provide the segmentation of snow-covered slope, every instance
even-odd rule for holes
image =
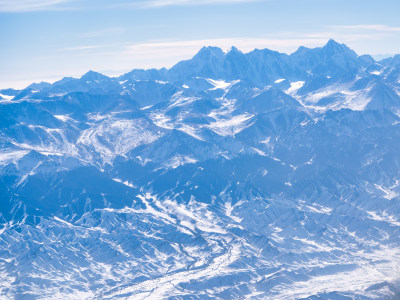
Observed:
[[[293,54],[287,55],[266,49],[243,53],[235,48],[226,52],[214,47],[205,47],[190,60],[181,62],[168,70],[135,70],[114,79],[91,71],[78,79],[65,78],[53,84],[33,84],[20,91],[0,90],[0,296],[6,298],[49,299],[60,298],[83,299],[164,299],[220,298],[225,299],[394,299],[400,295],[400,67],[398,56],[378,62],[367,56],[359,56],[345,45],[330,40],[324,47],[312,49],[301,47]]]

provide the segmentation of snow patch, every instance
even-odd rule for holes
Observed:
[[[251,149],[252,149],[258,154],[262,156],[267,156],[267,154],[261,150],[254,147],[251,147]]]
[[[15,150],[13,151],[0,151],[0,166],[11,164],[11,163],[16,164],[17,161],[30,152],[29,150]]]
[[[209,90],[212,90],[221,89],[225,90],[226,89],[232,85],[232,83],[224,81],[225,80],[220,80],[206,79],[209,83],[213,85],[214,87]]]
[[[291,95],[296,94],[298,90],[304,86],[305,82],[306,81],[299,81],[295,82],[291,82],[290,88],[287,91],[286,89],[286,93]]]
[[[234,116],[229,119],[219,119],[211,124],[205,126],[212,130],[216,133],[222,136],[234,136],[238,133],[242,131],[244,129],[248,127],[247,121],[251,119],[254,116],[252,115],[247,114],[244,114],[240,115]]]
[[[374,183],[375,188],[383,192],[384,193],[383,197],[388,200],[391,200],[399,196],[399,194],[394,191],[390,188],[385,187],[381,185],[375,184]]]
[[[129,187],[134,188],[134,185],[128,181],[124,181],[120,179],[116,178],[113,178],[113,181],[124,184],[125,185]]]
[[[189,156],[177,155],[170,159],[171,160],[166,163],[167,168],[171,168],[174,169],[186,164],[194,164],[198,161],[197,160]]]

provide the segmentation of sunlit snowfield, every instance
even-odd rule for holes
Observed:
[[[79,79],[66,78],[53,84],[34,84],[21,91],[0,90],[0,193],[1,197],[0,256],[0,293],[3,298],[34,299],[82,299],[91,298],[174,299],[213,298],[232,299],[255,298],[280,299],[394,299],[400,296],[400,163],[400,56],[377,62],[369,56],[359,56],[344,45],[331,41],[322,48],[309,49],[302,47],[291,56],[268,50],[258,50],[245,54],[234,48],[228,52],[213,47],[203,48],[192,60],[180,62],[169,70],[136,70],[114,79],[91,71]]]

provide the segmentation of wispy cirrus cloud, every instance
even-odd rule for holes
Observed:
[[[324,32],[309,33],[291,32],[282,32],[263,37],[255,37],[251,38],[243,37],[221,38],[186,40],[177,41],[171,40],[159,40],[136,43],[104,44],[105,45],[84,45],[76,47],[64,48],[63,51],[73,51],[82,55],[93,58],[95,57],[101,60],[101,69],[118,70],[130,65],[130,68],[149,68],[170,67],[182,59],[189,59],[204,46],[215,46],[227,50],[234,46],[245,52],[249,52],[256,48],[261,49],[266,48],[286,53],[293,53],[299,46],[314,47],[319,47],[324,45],[331,38],[346,43],[351,42],[350,46],[352,46],[358,41],[368,38],[374,38],[378,39],[380,35],[375,36],[371,34],[354,34],[353,32],[341,33],[334,33],[328,31]]]
[[[96,7],[111,8],[117,7],[132,8],[158,8],[170,6],[189,6],[206,5],[221,4],[244,3],[263,1],[267,0],[117,0],[112,2],[99,1],[96,3]],[[83,9],[87,8],[87,1],[71,0],[0,0],[0,12],[24,12],[49,10],[79,9]],[[74,3],[74,7],[66,5]]]
[[[367,31],[371,31],[390,32],[400,32],[400,27],[393,27],[381,24],[361,24],[357,25],[343,25],[331,26],[329,27],[333,29],[344,30],[352,30]]]
[[[0,0],[0,12],[24,12],[44,10],[55,9],[59,9],[61,5],[71,2],[77,1],[75,0]]]
[[[152,41],[134,44],[126,45],[118,56],[117,60],[125,61],[125,65],[132,62],[132,66],[143,68],[164,66],[169,67],[180,60],[191,58],[202,46],[216,46],[226,50],[234,46],[245,52],[251,51],[256,48],[261,49],[266,48],[286,53],[291,53],[296,50],[299,46],[314,47],[319,47],[324,45],[329,39],[333,38],[338,41],[347,44],[356,51],[371,52],[368,54],[375,54],[380,50],[370,51],[366,50],[359,46],[363,41],[373,39],[379,41],[383,36],[397,33],[394,27],[382,26],[358,26],[349,30],[334,30],[314,32],[279,32],[262,37],[255,37],[251,38],[243,37],[204,39],[177,41]],[[360,32],[359,28],[376,28],[374,32]]]
[[[158,41],[128,45],[126,48],[126,53],[147,53],[150,51],[168,51],[168,49],[172,49],[173,51],[190,49],[192,53],[194,49],[203,47],[204,46],[215,46],[220,47],[223,49],[228,49],[233,46],[235,46],[245,51],[250,51],[256,48],[268,48],[286,52],[301,45],[316,46],[327,41],[325,37],[318,37],[316,38],[303,38],[295,39],[286,38],[288,39],[276,38],[227,38],[205,39],[178,41]]]
[[[110,28],[94,31],[86,32],[81,34],[80,36],[85,38],[100,37],[112,35],[121,34],[125,31],[125,28],[119,27],[112,27],[114,28]]]
[[[244,3],[257,2],[262,0],[149,0],[145,1],[141,0],[143,1],[138,1],[134,4],[136,5],[143,8],[152,8],[172,6],[193,6],[204,5],[221,4]]]
[[[363,47],[358,48],[358,43],[372,38],[378,40],[382,32],[376,32],[376,36],[370,33],[355,33],[351,31],[338,32],[326,31],[310,33],[292,32],[278,32],[267,36],[250,38],[244,37],[182,40],[160,40],[146,41],[135,43],[129,41],[112,44],[84,44],[59,49],[56,55],[59,70],[63,70],[58,79],[64,76],[80,76],[90,69],[112,76],[118,75],[137,68],[153,68],[170,67],[182,60],[189,59],[204,46],[217,46],[227,51],[232,45],[247,53],[256,48],[260,49],[267,48],[286,53],[290,53],[296,50],[299,46],[314,47],[321,47],[332,37],[339,42],[343,42],[356,50],[365,48]],[[32,76],[32,81],[37,81],[41,78],[53,78],[54,70],[35,72]],[[24,85],[10,78],[0,83],[7,87],[24,87]],[[368,50],[368,54],[375,54]]]
[[[260,49],[267,48],[289,53],[295,50],[301,45],[312,47],[322,45],[327,42],[327,38],[320,37],[316,38],[300,38],[296,39],[268,38],[227,38],[205,39],[178,41],[156,41],[126,45],[120,54],[116,56],[114,62],[120,61],[124,61],[122,65],[129,63],[136,68],[162,67],[160,66],[170,67],[177,62],[183,59],[187,59],[191,57],[204,46],[216,46],[226,50],[234,46],[245,52],[251,51],[256,48]]]
[[[95,49],[105,48],[106,47],[110,45],[85,45],[83,46],[69,47],[61,49],[59,50],[64,51],[81,51]]]

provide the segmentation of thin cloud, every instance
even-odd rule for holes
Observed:
[[[123,65],[131,64],[134,68],[165,67],[170,67],[182,59],[189,59],[199,50],[204,46],[216,46],[228,51],[233,45],[245,53],[256,49],[269,49],[289,54],[297,50],[298,46],[315,47],[324,46],[331,37],[339,42],[346,43],[356,51],[360,49],[359,42],[365,40],[366,38],[379,40],[389,32],[376,32],[373,34],[350,32],[341,32],[337,30],[334,32],[328,31],[324,32],[306,33],[281,33],[281,37],[273,36],[250,38],[229,38],[205,39],[181,41],[156,41],[127,45],[121,53],[115,58],[114,63],[123,62]]]
[[[379,24],[362,24],[360,25],[346,25],[330,26],[330,28],[342,30],[354,30],[371,31],[390,32],[400,32],[400,27],[393,27],[385,25]]]
[[[42,10],[55,9],[60,8],[60,5],[75,1],[77,0],[17,0],[19,1],[13,0],[0,0],[0,12],[20,12],[37,11]]]
[[[80,9],[88,8],[84,5],[86,1],[72,0],[0,0],[0,12],[25,12],[50,10]],[[109,8],[117,7],[134,8],[158,8],[170,6],[192,6],[203,5],[222,4],[243,3],[247,3],[261,1],[266,1],[264,0],[135,0],[127,1],[117,0],[112,3],[101,2],[97,4],[98,7]],[[75,3],[74,7],[66,5],[74,2]]]
[[[120,34],[124,32],[125,30],[125,28],[117,27],[115,28],[111,28],[102,30],[94,31],[83,33],[80,36],[85,38],[100,37],[112,35]]]
[[[87,50],[98,49],[112,46],[114,45],[108,44],[104,45],[86,45],[73,47],[69,47],[61,49],[59,50],[62,51],[82,51]]]
[[[115,58],[120,61],[131,62],[137,67],[143,68],[164,66],[169,67],[181,60],[190,58],[200,49],[204,46],[216,46],[221,48],[227,50],[234,46],[245,52],[251,51],[256,48],[261,49],[267,48],[284,52],[289,53],[297,49],[299,45],[304,45],[310,47],[322,45],[327,42],[327,38],[287,39],[255,38],[223,38],[219,39],[210,39],[179,41],[168,41],[141,43],[126,46],[122,53]]]
[[[226,38],[204,39],[182,41],[158,40],[127,44],[125,43],[97,45],[81,45],[60,49],[58,61],[63,61],[62,57],[64,57],[66,62],[72,57],[85,56],[85,59],[78,65],[62,64],[58,68],[65,71],[61,74],[72,76],[83,75],[88,70],[110,70],[104,73],[114,76],[128,71],[127,70],[142,68],[146,69],[153,68],[170,67],[182,60],[191,58],[204,46],[216,46],[228,51],[233,46],[235,46],[244,52],[249,52],[256,48],[261,49],[266,48],[286,53],[291,53],[296,50],[299,46],[314,47],[319,47],[325,45],[329,38],[333,38],[339,42],[343,42],[355,50],[365,49],[357,43],[364,41],[367,36],[371,39],[371,35],[365,35],[364,33],[357,35],[352,31],[338,33],[338,31],[332,32],[324,32],[307,33],[295,32],[282,32],[263,37],[245,38],[238,37],[234,38]],[[46,71],[34,73],[43,78],[49,77]],[[378,39],[380,35],[385,33],[377,32],[374,38]],[[9,86],[12,79],[6,81]]]
[[[205,39],[181,41],[158,41],[134,44],[126,46],[124,53],[126,55],[148,54],[150,55],[166,53],[170,52],[178,55],[180,54],[193,53],[194,50],[198,50],[204,46],[215,46],[227,50],[233,46],[238,48],[245,52],[251,51],[255,49],[262,49],[266,48],[287,53],[296,50],[301,45],[311,47],[323,45],[327,42],[330,36],[321,35],[317,35],[313,37],[289,38],[231,38],[209,39]]]
[[[242,3],[246,3],[259,1],[261,0],[150,0],[146,1],[141,1],[136,4],[139,6],[145,8],[153,8],[171,6],[196,6],[200,5],[221,4]]]

